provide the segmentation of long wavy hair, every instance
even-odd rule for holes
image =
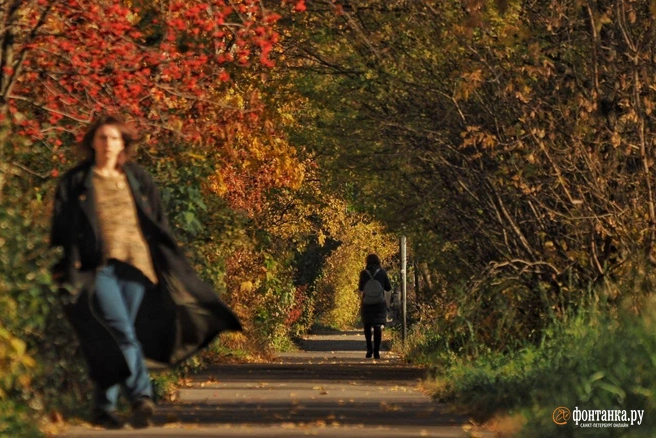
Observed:
[[[124,149],[118,157],[118,166],[120,167],[131,159],[134,155],[136,151],[135,145],[139,139],[138,134],[134,126],[128,123],[122,117],[112,114],[105,114],[96,119],[87,129],[80,144],[82,151],[85,152],[90,160],[95,161],[95,151],[93,148],[93,141],[97,130],[103,126],[110,125],[116,127],[121,134],[124,145]]]

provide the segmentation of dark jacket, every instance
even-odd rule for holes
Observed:
[[[159,284],[148,289],[142,302],[135,324],[136,331],[150,368],[175,365],[207,345],[223,330],[242,330],[239,320],[218,297],[212,287],[199,279],[176,243],[169,229],[156,186],[145,170],[132,162],[123,167],[134,198],[140,226],[149,247]],[[56,192],[51,234],[51,245],[64,247],[64,256],[53,268],[53,276],[61,285],[60,291],[64,294],[65,312],[77,334],[88,365],[91,378],[101,387],[107,387],[123,380],[129,375],[129,369],[114,337],[94,311],[93,298],[96,271],[103,264],[103,254],[92,182],[92,162],[87,161],[70,170],[60,179]]]
[[[381,325],[386,323],[387,311],[387,303],[385,302],[375,304],[361,304],[361,319],[364,324]],[[360,274],[358,290],[363,293],[365,285],[373,274],[373,278],[379,281],[385,291],[391,291],[391,284],[386,272],[381,266],[375,265],[368,265]],[[367,270],[371,275],[366,272]]]

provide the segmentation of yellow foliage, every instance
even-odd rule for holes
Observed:
[[[319,280],[317,291],[319,302],[319,319],[323,324],[344,328],[351,326],[356,323],[359,317],[359,305],[358,282],[360,273],[365,266],[365,259],[368,254],[375,253],[380,257],[384,268],[390,269],[391,257],[397,252],[397,238],[393,235],[383,232],[381,224],[364,220],[367,219],[359,214],[343,218],[342,225],[333,230],[339,237],[341,244],[331,255],[327,260],[323,272],[323,277]]]
[[[315,235],[318,243],[323,246],[328,236],[339,239],[333,231],[335,215],[341,212],[335,212],[335,207],[345,209],[342,204],[336,204],[334,199],[328,194],[323,192],[315,175],[310,174],[308,180],[300,180],[294,183],[299,185],[299,188],[289,187],[289,190],[283,191],[265,201],[262,213],[258,219],[261,226],[271,235],[281,239],[297,240],[299,245],[306,235]],[[321,200],[321,206],[314,201],[306,202],[307,199]],[[320,224],[312,217],[317,216],[321,218]]]
[[[14,336],[6,329],[0,327],[0,398],[6,397],[6,392],[14,387],[16,382],[23,387],[29,386],[30,382],[30,370],[36,366],[36,362],[32,357],[27,354],[26,345],[24,341]]]

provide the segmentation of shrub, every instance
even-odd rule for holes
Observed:
[[[643,424],[629,431],[635,433],[653,434],[656,427],[656,339],[653,328],[656,317],[656,301],[652,301],[639,316],[624,308],[615,316],[594,304],[580,310],[576,316],[558,324],[554,324],[545,332],[544,341],[539,345],[527,344],[525,348],[505,353],[488,351],[475,357],[453,356],[445,352],[430,359],[438,358],[440,365],[432,370],[435,380],[434,394],[438,400],[450,402],[455,409],[471,413],[479,421],[488,420],[498,414],[519,413],[525,418],[522,436],[564,436],[570,434],[596,436],[614,436],[626,434],[628,430],[613,428],[576,429],[573,424],[558,426],[552,420],[551,416],[555,408],[563,405],[573,411],[576,406],[582,409],[645,409]],[[429,334],[422,345],[429,345],[436,338]]]

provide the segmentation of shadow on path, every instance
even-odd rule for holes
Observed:
[[[445,412],[444,408],[417,388],[425,373],[424,369],[406,364],[388,351],[382,352],[382,360],[364,359],[364,336],[358,331],[351,332],[310,335],[300,343],[301,351],[281,354],[273,362],[260,364],[219,364],[190,379],[187,386],[179,389],[177,401],[159,403],[153,427],[138,431],[127,428],[119,431],[104,431],[82,426],[74,426],[67,435],[73,437],[107,438],[118,436],[152,436],[185,438],[208,437],[297,437],[311,435],[326,437],[381,438],[423,436],[446,438],[472,436],[463,428],[468,419],[463,416]]]
[[[298,341],[299,347],[306,352],[328,352],[332,351],[347,352],[360,352],[364,355],[366,348],[365,338],[362,328],[341,332],[331,332],[314,335]],[[383,341],[381,346],[383,350],[389,350],[389,343],[383,334]]]
[[[305,360],[299,363],[291,363],[287,360],[281,363],[253,364],[235,364],[215,366],[198,376],[192,376],[191,381],[197,383],[213,379],[223,382],[290,382],[299,381],[303,382],[322,381],[345,381],[367,385],[372,385],[378,382],[387,384],[410,383],[416,383],[427,374],[423,368],[406,366],[400,368],[397,364],[358,360],[346,364],[341,361],[328,362],[324,362],[309,363]]]
[[[362,340],[305,340],[298,342],[304,351],[312,352],[347,351],[364,351],[365,348],[364,335]]]
[[[168,422],[175,421],[194,424],[241,424],[275,426],[288,422],[299,423],[338,423],[346,426],[351,425],[381,427],[389,426],[418,427],[450,426],[466,421],[466,417],[459,417],[440,413],[437,407],[428,407],[423,403],[400,402],[383,404],[379,401],[360,402],[356,401],[331,401],[323,402],[318,400],[295,403],[247,403],[221,402],[216,405],[206,403],[186,403],[181,405],[164,407],[156,419],[156,423],[162,426]]]

